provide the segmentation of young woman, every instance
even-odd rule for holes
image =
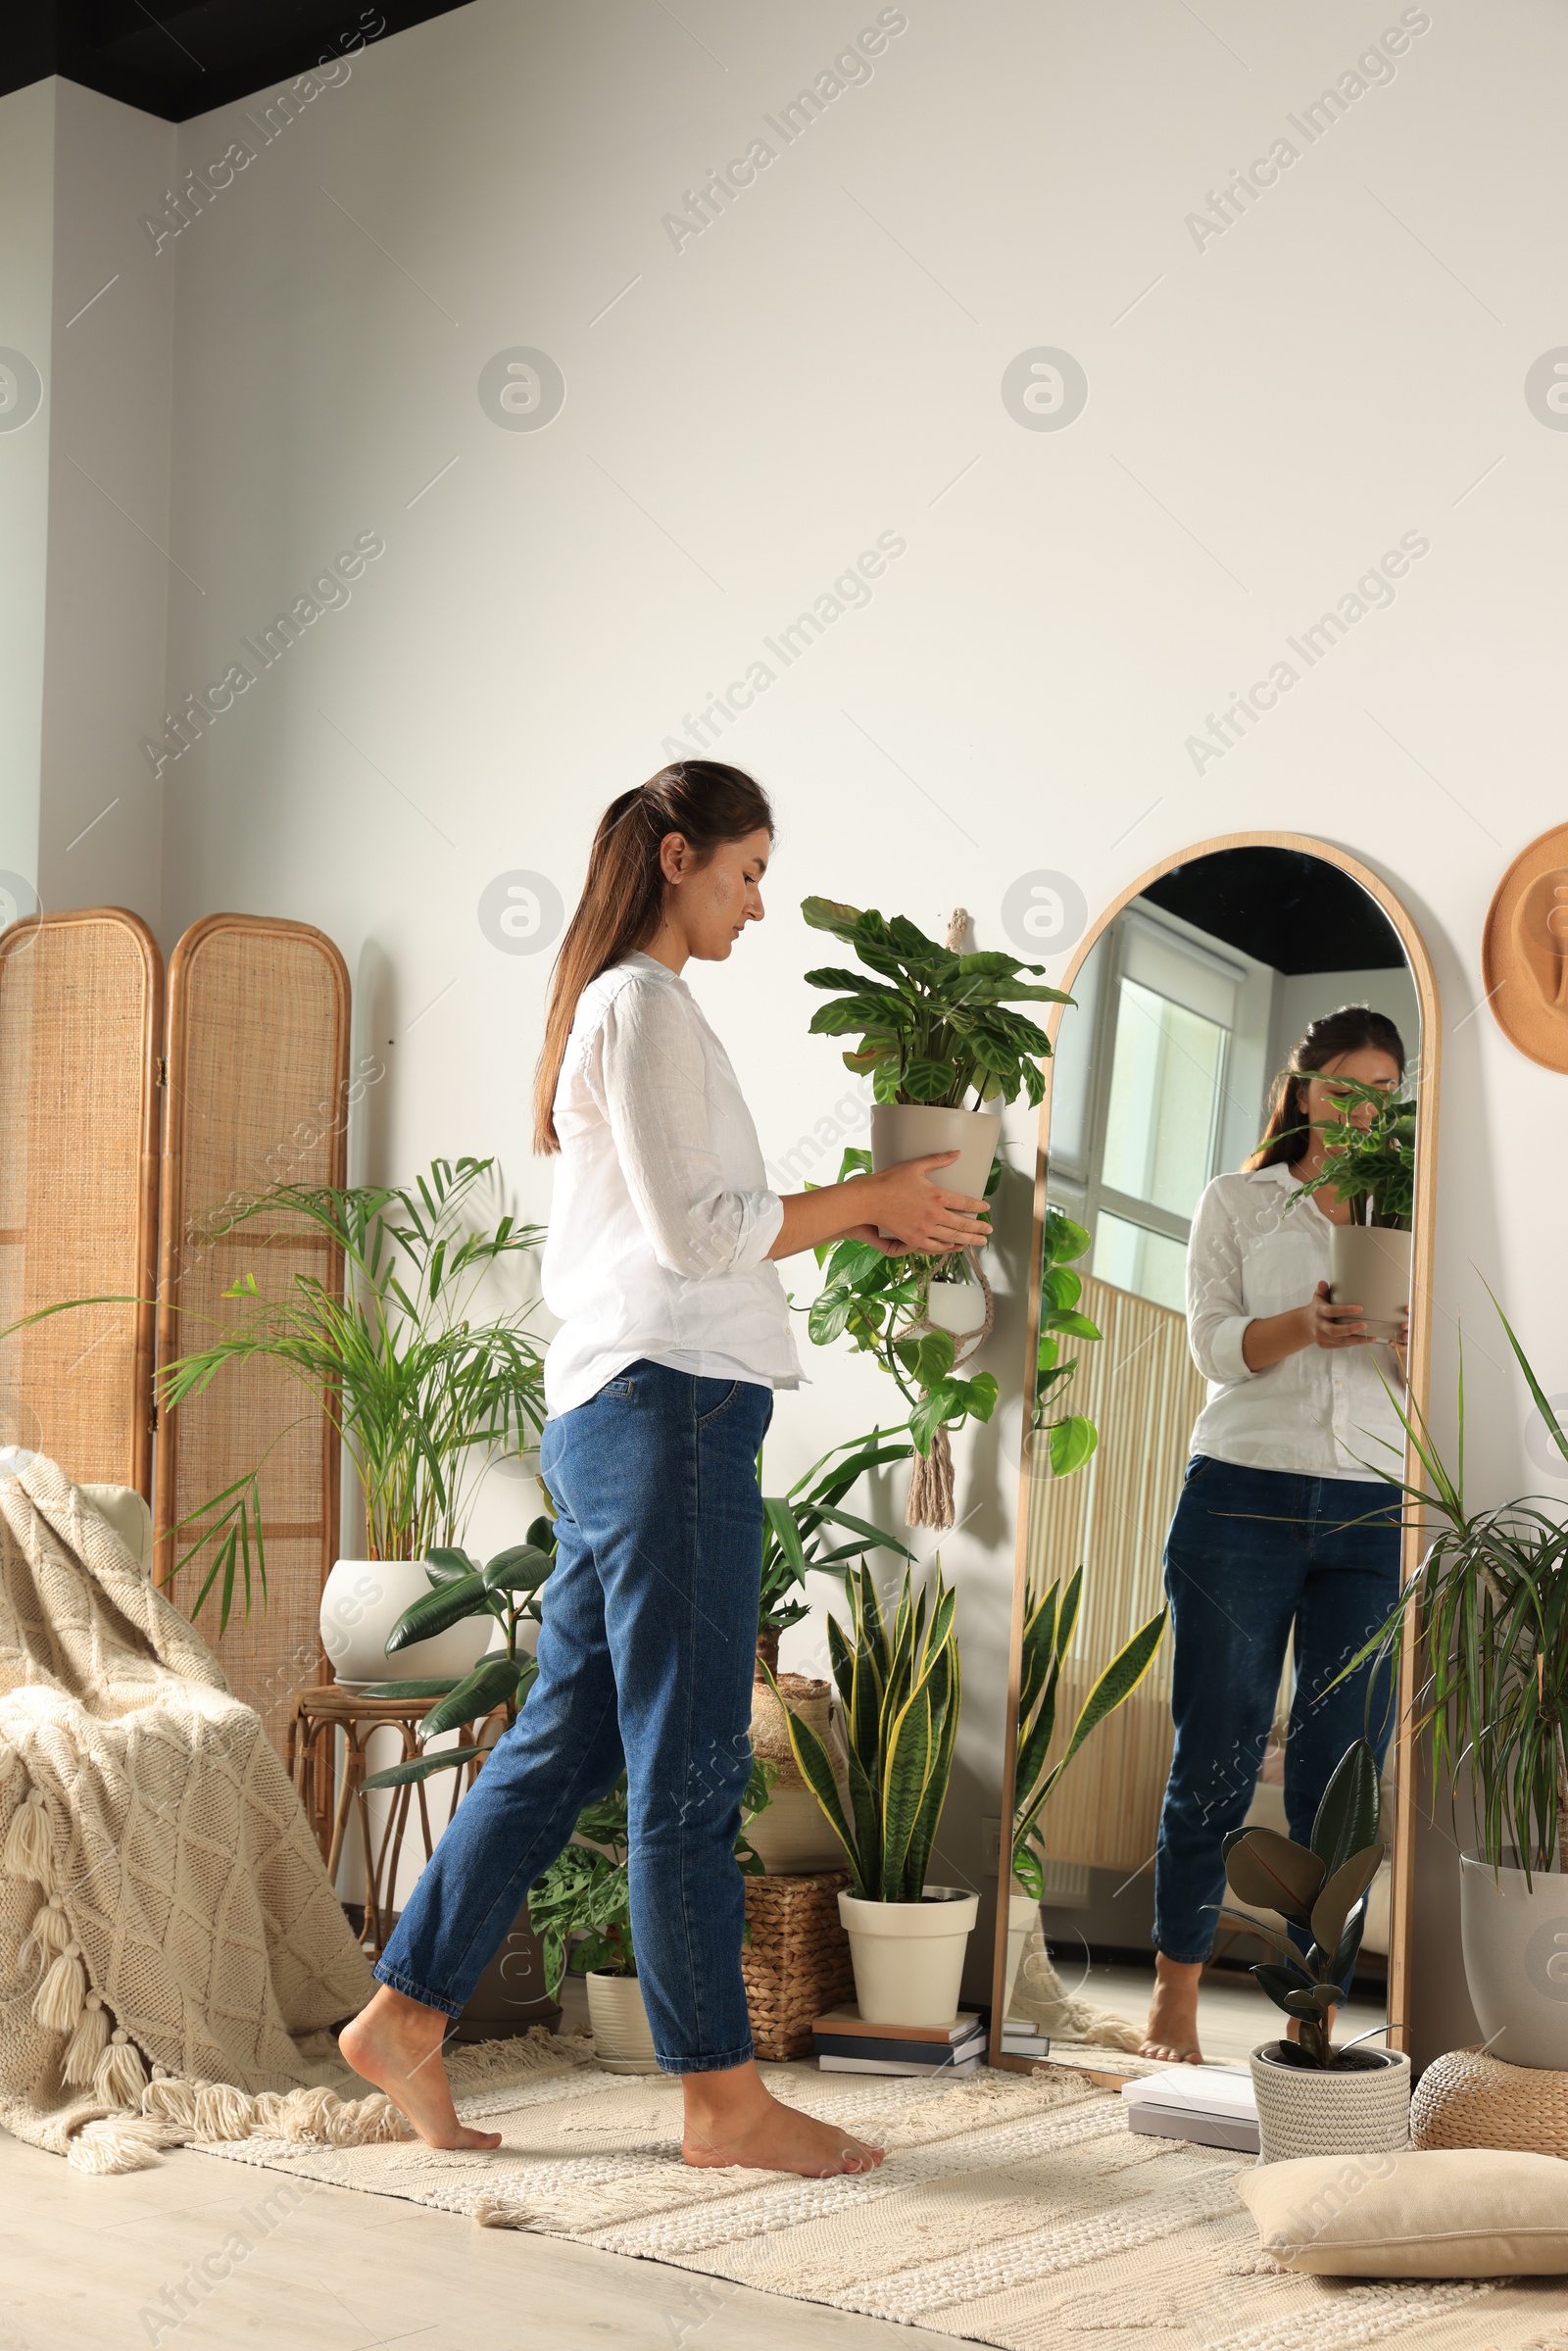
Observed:
[[[1293,1201],[1294,1190],[1327,1163],[1322,1121],[1347,1114],[1337,1077],[1394,1089],[1403,1077],[1404,1048],[1394,1022],[1364,1006],[1347,1006],[1313,1023],[1290,1057],[1261,1145],[1241,1173],[1219,1176],[1203,1193],[1192,1228],[1186,1276],[1191,1351],[1209,1384],[1164,1554],[1174,1643],[1172,1705],[1176,1734],[1155,1856],[1156,1985],[1141,2054],[1169,2062],[1200,2059],[1197,1999],[1225,1896],[1221,1839],[1246,1819],[1263,1758],[1292,1628],[1297,1675],[1283,1767],[1289,1834],[1305,1843],[1331,1772],[1365,1726],[1382,1761],[1393,1718],[1385,1678],[1369,1695],[1370,1666],[1330,1687],[1390,1612],[1399,1584],[1400,1516],[1371,1465],[1402,1464],[1404,1436],[1388,1389],[1402,1382],[1402,1350],[1371,1341],[1356,1303],[1329,1301],[1329,1227],[1350,1213],[1328,1188]]]
[[[988,1238],[983,1203],[927,1180],[954,1152],[782,1199],[768,1189],[755,1129],[724,1050],[679,975],[689,958],[721,962],[763,909],[760,887],[772,848],[772,809],[758,783],[730,765],[689,759],[613,801],[597,830],[583,895],[560,951],[535,1093],[535,1147],[561,1155],[544,1264],[545,1298],[564,1323],[547,1355],[542,1471],[557,1505],[558,1561],[545,1591],[536,1683],[442,1837],[375,1969],[381,1987],[340,2039],[353,2067],[386,2091],[431,2145],[494,2147],[499,2135],[459,2126],[439,2055],[449,2019],[460,2013],[536,1878],[565,1845],[580,1811],[628,1772],[632,1939],[660,2067],[683,2078],[685,2161],[823,2175],[873,2168],[882,2152],[771,2098],[756,2071],[742,1976],[743,1884],[733,1853],[745,1780],[762,1541],[756,1459],[777,1390],[800,1382],[785,1298],[773,1261],[848,1234],[897,1251],[950,1253]]]

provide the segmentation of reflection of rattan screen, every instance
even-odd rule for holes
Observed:
[[[0,1442],[42,1450],[77,1482],[127,1485],[150,1494],[150,1394],[154,1309],[157,1157],[157,1061],[162,1010],[162,957],[148,929],[133,913],[103,908],[24,919],[0,934],[0,1327],[68,1298],[112,1297],[131,1301],[61,1313],[0,1344]]]
[[[1090,1278],[1079,1304],[1102,1333],[1102,1342],[1080,1349],[1071,1408],[1091,1416],[1102,1434],[1099,1448],[1085,1468],[1060,1481],[1036,1469],[1026,1544],[1031,1592],[1085,1565],[1084,1605],[1057,1700],[1058,1739],[1069,1730],[1093,1682],[1121,1644],[1163,1604],[1162,1551],[1205,1386],[1190,1355],[1183,1315]],[[1099,1728],[1064,1776],[1044,1819],[1044,1842],[1053,1860],[1134,1871],[1152,1855],[1172,1742],[1170,1704],[1171,1643],[1167,1638],[1145,1681],[1119,1710]]]
[[[261,1215],[231,1226],[224,1203],[258,1197],[276,1182],[341,1185],[345,1181],[349,987],[342,956],[327,938],[308,926],[248,916],[216,915],[191,926],[172,953],[169,975],[168,1101],[161,1214],[160,1364],[202,1344],[215,1326],[239,1311],[221,1293],[250,1272],[267,1295],[283,1295],[301,1270],[340,1287],[342,1263],[325,1244]],[[238,1590],[228,1631],[219,1640],[217,1586],[196,1619],[238,1695],[260,1712],[275,1746],[282,1747],[293,1691],[325,1677],[318,1622],[320,1588],[337,1550],[338,1445],[321,1411],[304,1387],[270,1362],[226,1363],[206,1390],[161,1419],[155,1497],[160,1581],[188,1547],[196,1530],[175,1528],[235,1481],[260,1466],[269,1598],[254,1591],[248,1623]],[[189,1611],[211,1562],[206,1551],[177,1577],[174,1596]]]

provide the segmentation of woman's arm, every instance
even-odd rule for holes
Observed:
[[[959,1154],[951,1151],[909,1160],[884,1172],[854,1177],[842,1184],[782,1197],[783,1221],[766,1254],[775,1260],[829,1242],[852,1238],[867,1242],[889,1255],[913,1251],[943,1255],[985,1243],[991,1236],[985,1200],[944,1190],[928,1180],[926,1171],[950,1165]],[[895,1236],[890,1242],[879,1237],[878,1226]]]
[[[1361,1318],[1363,1310],[1359,1304],[1336,1303],[1330,1298],[1328,1282],[1320,1280],[1312,1298],[1303,1305],[1273,1316],[1254,1318],[1248,1323],[1242,1337],[1242,1350],[1248,1369],[1258,1372],[1309,1347],[1334,1349],[1374,1344]]]

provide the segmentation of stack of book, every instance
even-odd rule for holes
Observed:
[[[1002,2048],[1004,2055],[1043,2059],[1049,2055],[1051,2044],[1050,2036],[1037,2025],[1021,2018],[1004,2017]]]
[[[881,2075],[935,2076],[939,2072],[968,2075],[976,2071],[986,2047],[986,2031],[977,2012],[960,2013],[952,2025],[929,2027],[863,2023],[854,2005],[836,2009],[813,2021],[813,2047],[820,2069]]]
[[[1135,2131],[1252,2153],[1260,2149],[1255,2098],[1250,2069],[1213,2064],[1183,2064],[1123,2082],[1120,2093],[1128,2106],[1129,2127]]]

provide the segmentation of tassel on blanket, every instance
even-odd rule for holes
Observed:
[[[35,1788],[30,1789],[13,1816],[0,1858],[0,1873],[11,1877],[31,1879],[47,1889],[53,1883],[48,1817],[42,1792]]]
[[[44,1965],[57,1954],[64,1951],[72,1940],[72,1932],[61,1894],[55,1893],[48,1896],[35,1915],[31,1927],[19,1947],[18,1960],[19,1971],[24,1972],[35,1955]]]
[[[109,2042],[112,2021],[99,1993],[90,1989],[86,1992],[81,2015],[66,2050],[62,2068],[62,2079],[65,2083],[84,2087],[91,2087],[98,2064]]]
[[[33,2018],[43,2029],[64,2033],[73,2032],[81,2017],[86,1986],[79,1943],[73,1939],[51,1962],[32,2003]]]
[[[122,2028],[117,2027],[97,2065],[93,2082],[93,2093],[103,2103],[111,2107],[139,2109],[148,2080],[142,2056]]]

